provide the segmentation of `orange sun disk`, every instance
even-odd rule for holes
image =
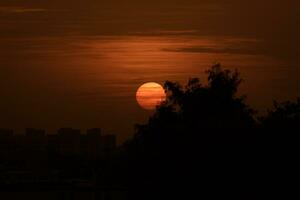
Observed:
[[[144,84],[139,87],[136,93],[136,99],[139,105],[143,108],[147,110],[154,110],[158,104],[159,105],[162,101],[165,101],[166,97],[165,91],[163,87],[159,84],[154,82],[150,82]]]

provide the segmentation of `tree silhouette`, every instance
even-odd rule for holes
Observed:
[[[136,134],[133,142],[157,143],[162,142],[163,146],[172,141],[181,143],[184,138],[199,137],[209,136],[214,134],[225,135],[224,131],[228,131],[225,136],[235,135],[241,131],[248,131],[255,127],[256,125],[253,115],[254,111],[245,104],[245,97],[237,97],[236,94],[238,87],[242,81],[239,77],[239,73],[221,69],[221,65],[217,64],[207,71],[208,77],[208,84],[204,87],[196,77],[189,80],[186,86],[181,86],[179,83],[167,81],[164,86],[167,96],[167,100],[157,107],[156,111],[147,124],[143,125],[136,125]],[[147,148],[148,144],[142,144],[140,148]],[[149,146],[153,146],[151,143]]]
[[[123,147],[125,154],[125,158],[131,184],[149,184],[157,186],[177,184],[183,186],[183,183],[188,184],[197,181],[202,187],[210,190],[215,189],[225,192],[233,191],[227,187],[240,188],[238,183],[242,184],[240,179],[243,178],[249,181],[253,172],[249,168],[253,164],[245,165],[251,160],[249,153],[253,150],[252,146],[256,136],[250,133],[258,126],[253,116],[254,112],[245,102],[245,97],[236,95],[238,87],[242,81],[239,76],[239,72],[232,72],[228,70],[222,70],[219,64],[207,71],[208,79],[208,85],[202,85],[199,79],[195,78],[190,79],[185,86],[175,82],[166,81],[164,86],[167,96],[167,100],[158,106],[154,114],[150,118],[147,124],[140,125],[136,125],[136,133],[133,139],[129,140]],[[249,171],[243,175],[241,171]],[[233,184],[229,183],[232,181],[236,182]]]
[[[168,187],[172,187],[172,192],[168,192],[167,198],[176,198],[180,197],[184,199],[202,197],[206,198],[235,197],[246,199],[257,198],[261,192],[267,193],[266,185],[277,188],[281,185],[282,175],[288,171],[284,166],[296,157],[295,145],[290,146],[290,133],[298,134],[300,123],[300,99],[295,102],[275,103],[275,108],[266,115],[258,120],[255,117],[256,112],[245,103],[245,96],[237,96],[238,87],[243,82],[237,71],[222,70],[221,66],[217,64],[207,71],[208,81],[206,85],[202,84],[198,78],[191,78],[184,87],[178,82],[165,81],[164,87],[168,98],[158,106],[146,124],[139,124],[135,127],[136,132],[134,137],[126,142],[120,149],[119,161],[113,165],[112,173],[127,186],[140,189],[134,190],[132,199],[150,199],[157,198],[161,193],[154,192],[154,188],[166,192]],[[190,189],[196,187],[196,194]],[[151,191],[143,190],[150,187]],[[292,132],[294,128],[297,132]]]
[[[297,101],[293,102],[289,101],[281,103],[279,103],[275,101],[274,104],[274,109],[269,111],[267,115],[267,116],[261,118],[264,127],[270,129],[281,129],[288,130],[290,129],[295,131],[293,132],[299,131],[300,129],[300,98],[298,98]]]

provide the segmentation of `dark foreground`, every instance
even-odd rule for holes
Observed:
[[[116,149],[99,141],[93,131],[90,136],[81,136],[69,130],[67,134],[49,143],[48,147],[42,151],[36,139],[28,140],[35,145],[29,145],[23,150],[19,150],[14,159],[7,151],[3,151],[0,168],[0,199],[79,199],[97,199],[110,200],[136,199],[140,200],[149,199],[219,199],[224,198],[237,199],[286,198],[296,191],[295,187],[299,145],[298,135],[300,131],[300,99],[295,102],[275,103],[273,110],[269,111],[267,115],[259,117],[245,102],[245,98],[236,96],[237,89],[241,81],[237,72],[223,71],[218,64],[208,71],[208,85],[203,86],[198,79],[191,79],[185,87],[177,83],[166,82],[165,87],[168,99],[159,106],[146,124],[136,126],[135,136]],[[12,152],[16,152],[16,146],[10,148]],[[2,141],[2,151],[6,143]],[[78,139],[73,139],[76,134]]]

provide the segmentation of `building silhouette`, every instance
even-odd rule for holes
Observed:
[[[61,155],[68,156],[80,155],[81,145],[81,133],[79,129],[65,128],[63,128],[58,130],[59,144],[59,152]]]
[[[100,128],[88,129],[83,135],[79,129],[66,128],[62,128],[58,130],[57,134],[46,134],[46,131],[41,129],[27,128],[25,130],[25,134],[14,134],[13,130],[7,129],[0,129],[0,157],[3,159],[14,159],[19,160],[32,159],[36,159],[50,155],[71,156],[82,156],[89,160],[89,159],[94,160],[104,156],[112,151],[116,148],[116,135],[102,135]]]
[[[101,133],[101,129],[97,128],[93,128],[95,129],[89,129],[87,130],[85,138],[83,138],[83,146],[85,150],[85,155],[86,153],[87,158],[91,159],[95,159],[100,156],[101,156],[101,150],[102,152],[101,144],[102,138]]]
[[[40,129],[28,128],[25,131],[25,140],[26,144],[25,144],[28,149],[32,151],[45,151],[46,149],[46,135],[45,130]]]
[[[12,155],[14,150],[15,145],[14,144],[14,134],[13,130],[7,129],[0,129],[0,157],[4,159],[8,159],[10,154],[11,155]]]
[[[116,139],[115,135],[104,135],[103,137],[102,135],[101,144],[102,152],[107,153],[112,152],[116,147]]]

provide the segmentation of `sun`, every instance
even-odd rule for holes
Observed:
[[[150,110],[154,110],[158,104],[159,105],[162,101],[165,101],[166,97],[165,91],[163,87],[159,84],[154,82],[149,82],[144,84],[139,87],[136,93],[136,99],[138,103],[143,109]]]

